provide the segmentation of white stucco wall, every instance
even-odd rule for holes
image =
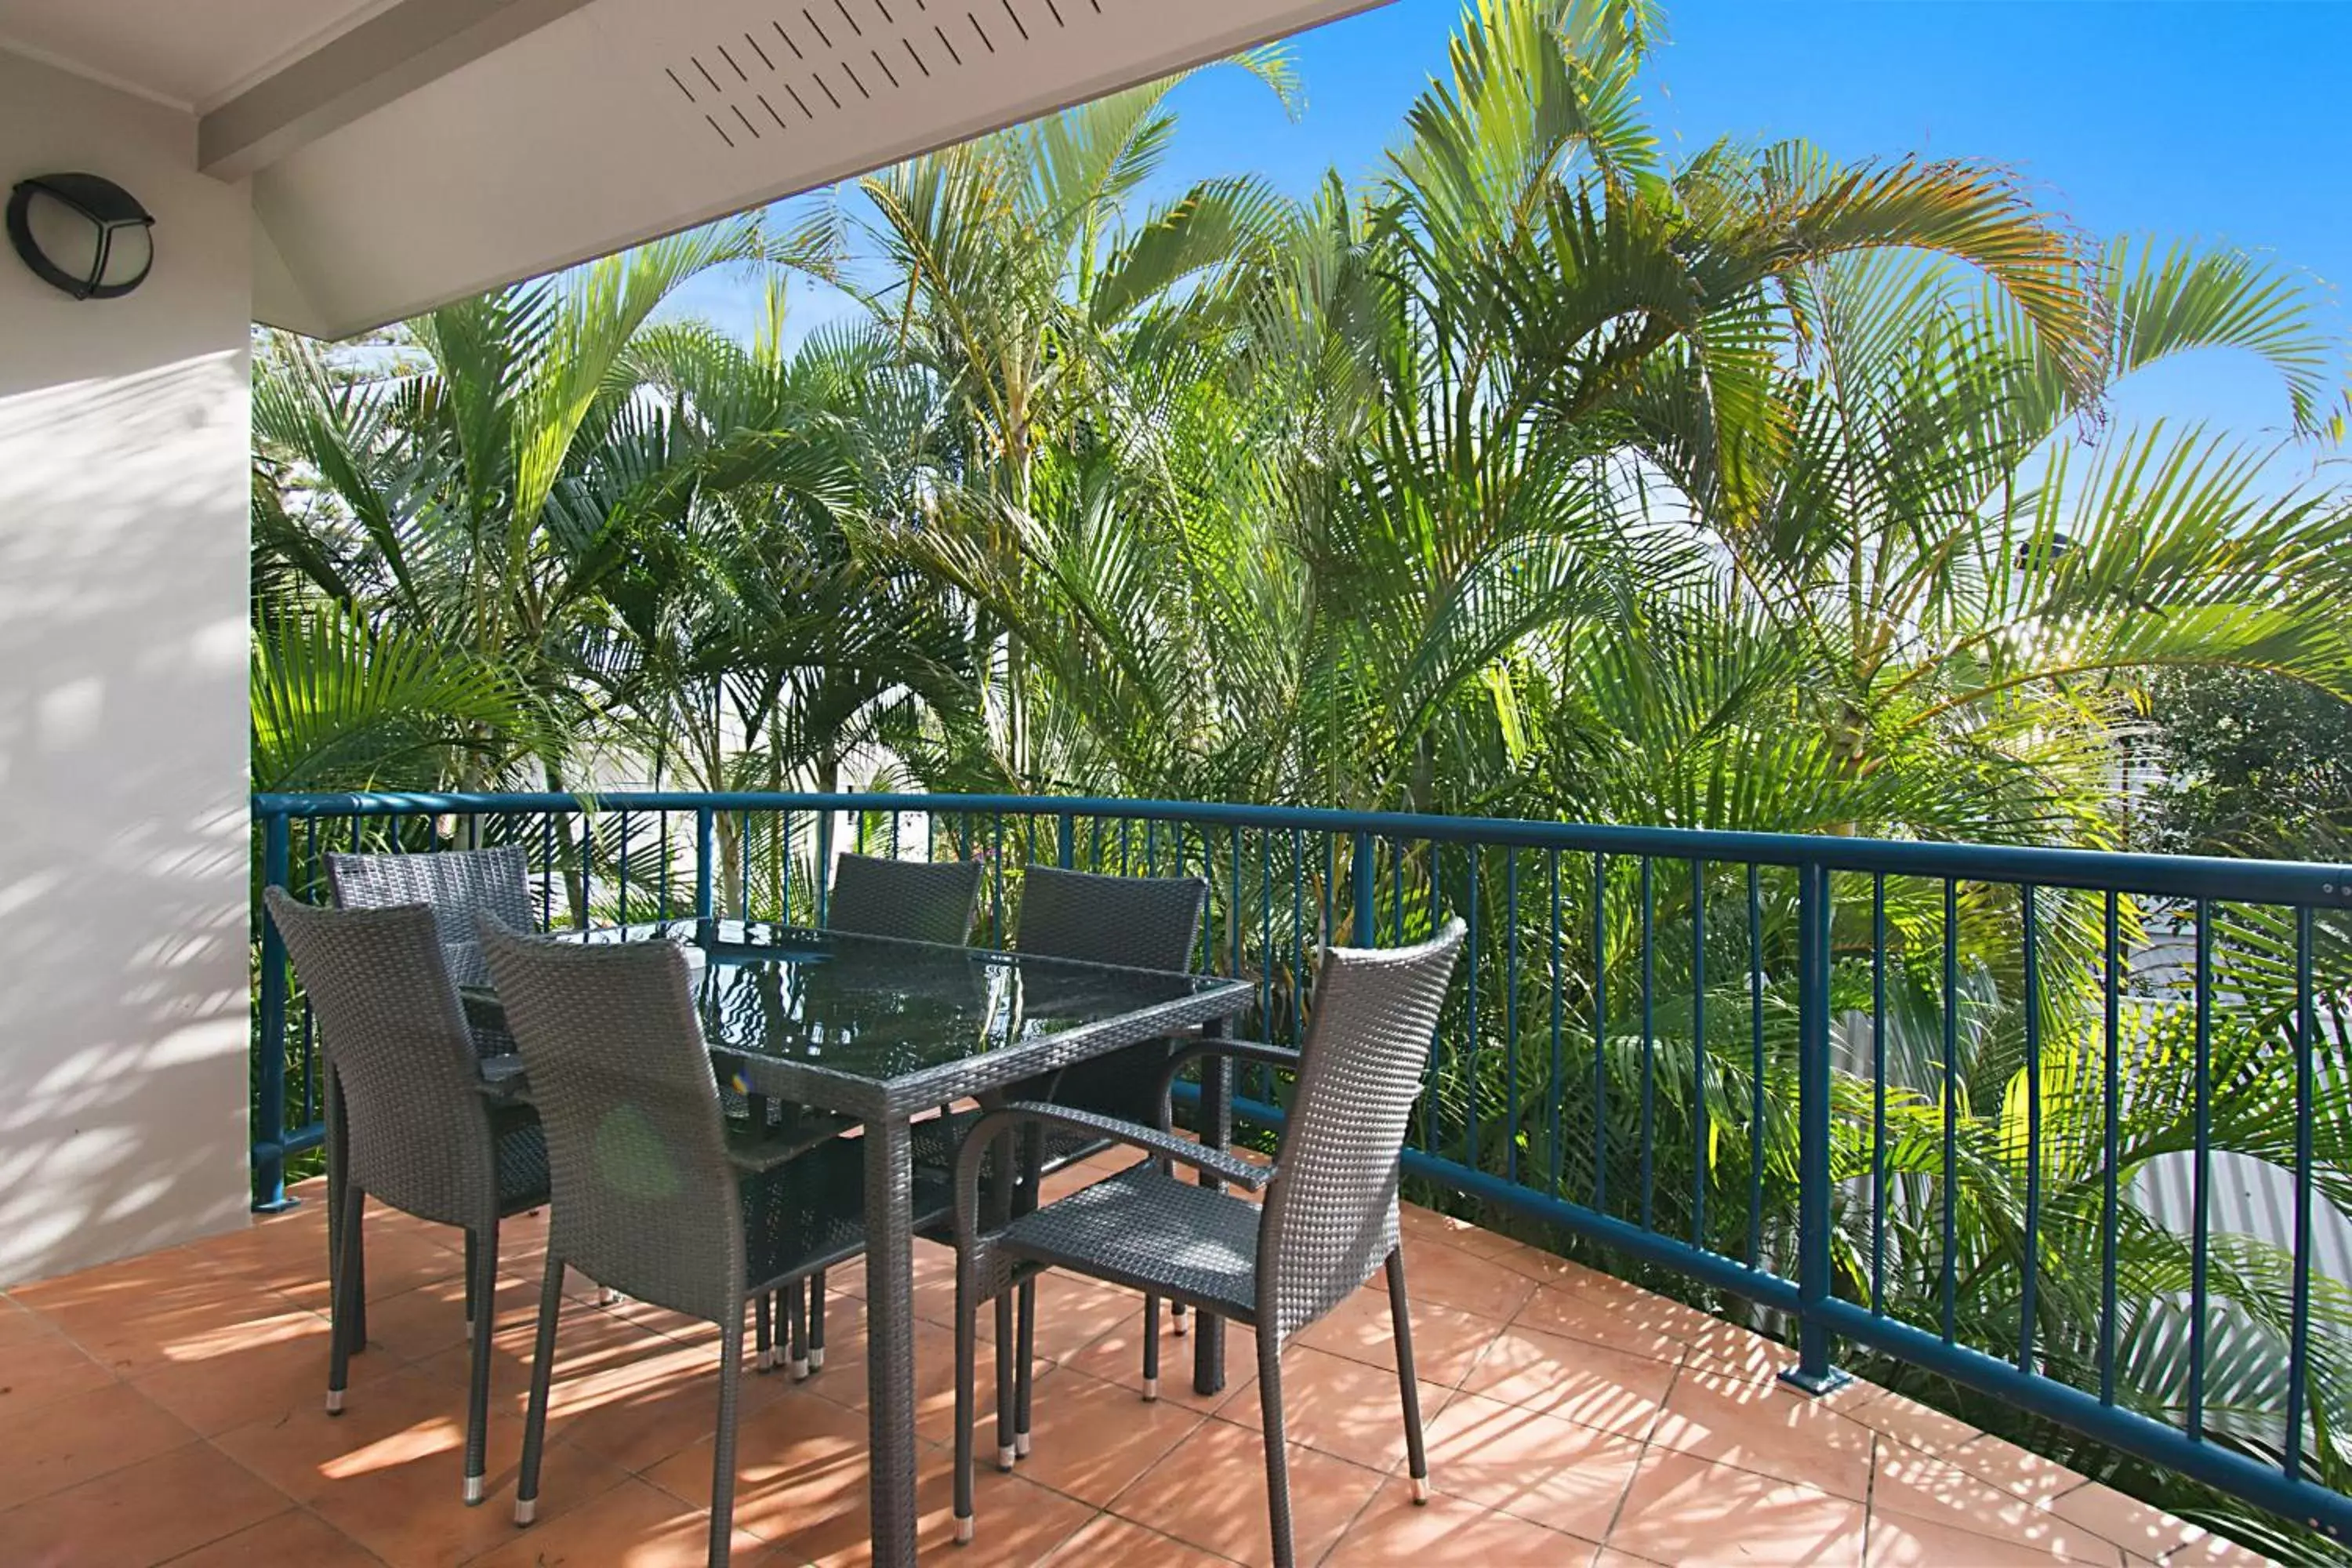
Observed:
[[[88,170],[123,184],[157,216],[154,275],[129,299],[81,303],[47,288],[0,248],[0,1285],[37,1278],[241,1224],[246,1206],[247,961],[246,827],[249,207],[246,191],[195,174],[191,119],[0,51],[0,192],[30,174]]]

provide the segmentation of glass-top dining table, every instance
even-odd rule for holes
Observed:
[[[1245,1009],[1255,987],[1250,980],[1118,968],[989,950],[945,946],[756,922],[719,921],[592,931],[584,941],[676,939],[700,960],[695,994],[719,1079],[748,1096],[861,1123],[865,1176],[872,1535],[877,1563],[913,1563],[917,1540],[911,1124],[945,1105],[991,1095],[1019,1080],[1153,1039],[1221,1031]],[[1220,1143],[1230,1134],[1230,1090],[1222,1068],[1203,1064],[1201,1135]],[[1222,1333],[1204,1315],[1195,1342],[1195,1381],[1206,1393],[1223,1384]],[[486,1088],[520,1089],[519,1058],[493,1056],[484,1059]],[[478,1023],[496,1023],[495,992],[469,985],[466,1000]]]

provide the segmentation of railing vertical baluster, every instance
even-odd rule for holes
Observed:
[[[1226,903],[1228,921],[1227,939],[1230,951],[1229,976],[1238,979],[1244,974],[1244,941],[1242,899],[1243,830],[1237,824],[1229,831],[1230,873]]]
[[[1481,1135],[1479,1078],[1481,1050],[1479,1011],[1481,931],[1480,889],[1483,846],[1474,842],[1465,846],[1467,938],[1466,948],[1465,1031],[1461,1069],[1465,1086],[1466,1152],[1465,1163],[1474,1170],[1482,1168],[1480,1157]],[[1435,931],[1438,918],[1433,907],[1429,929]],[[1431,845],[1434,865],[1435,844]]]
[[[1059,814],[1057,823],[1057,864],[1061,869],[1075,869],[1076,822],[1074,815],[1066,811]]]
[[[2199,899],[2196,908],[2195,973],[2193,1187],[2191,1294],[2187,1431],[2192,1441],[2203,1436],[2209,1292],[2210,1173],[2211,965],[2214,907],[2210,900]]]
[[[1358,831],[1354,836],[1351,855],[1351,873],[1354,898],[1353,931],[1354,945],[1364,947],[1376,945],[1373,931],[1377,889],[1372,837],[1368,832]]]
[[[901,852],[901,813],[894,807],[889,814],[889,855],[892,859],[898,859]]]
[[[260,916],[259,1030],[261,1058],[257,1105],[250,1139],[253,1151],[252,1205],[256,1212],[275,1212],[289,1206],[284,1189],[286,1016],[288,995],[288,961],[282,938],[264,909]],[[263,818],[263,882],[266,887],[287,887],[289,873],[291,822],[283,812],[273,812]]]
[[[616,923],[625,930],[629,924],[628,889],[629,880],[630,813],[625,808],[618,813],[617,828],[617,893]]]
[[[1751,1268],[1761,1268],[1764,1168],[1767,1102],[1766,1098],[1767,1058],[1764,1003],[1761,878],[1759,865],[1751,861],[1747,868],[1749,996],[1751,1034],[1749,1131],[1750,1171],[1748,1260]]]
[[[2026,1190],[2017,1366],[2027,1374],[2033,1373],[2040,1267],[2039,1247],[2042,1172],[2042,1074],[2038,927],[2035,887],[2028,882],[2021,889],[2027,1110]]]
[[[1288,1043],[1296,1048],[1303,1039],[1303,1010],[1306,991],[1304,927],[1305,844],[1302,828],[1293,827],[1290,835],[1293,885],[1291,979],[1291,998]]]
[[[2111,889],[2103,900],[2104,978],[2103,1148],[2101,1252],[2101,1308],[2097,1351],[2099,1396],[2103,1405],[2115,1403],[2119,1205],[2120,994],[2119,910],[2117,894]]]
[[[990,868],[992,947],[1003,948],[1003,826],[1002,812],[992,815],[992,856]]]
[[[815,826],[814,863],[813,874],[816,924],[821,929],[827,924],[829,917],[829,901],[834,857],[832,848],[835,827],[833,809],[827,807],[817,814]],[[1001,877],[1001,861],[998,868]]]
[[[593,824],[592,815],[584,809],[579,813],[581,838],[581,893],[578,915],[581,942],[587,942],[593,924]]]
[[[1702,858],[1691,861],[1693,953],[1691,970],[1693,1079],[1694,1173],[1692,1241],[1697,1247],[1706,1247],[1706,1184],[1710,1163],[1711,1123],[1707,1100],[1708,1070],[1706,1009],[1706,864]]]
[[[1828,871],[1820,862],[1808,860],[1799,866],[1800,984],[1799,1009],[1799,1235],[1800,1364],[1780,1375],[1809,1394],[1822,1394],[1848,1380],[1831,1366],[1829,1335],[1818,1310],[1831,1300],[1833,1243],[1830,1033],[1830,976],[1832,897]]]
[[[717,813],[711,805],[698,806],[696,816],[696,861],[695,911],[698,942],[707,948],[716,941],[715,875],[716,831]]]
[[[1439,1154],[1442,1131],[1442,1088],[1445,1078],[1443,1016],[1432,1034],[1430,1093],[1427,1097],[1424,1125],[1426,1151],[1433,1156]],[[1395,885],[1393,942],[1401,945],[1405,941],[1403,889],[1405,858],[1402,839],[1392,839],[1392,878]],[[1428,841],[1429,879],[1426,905],[1429,930],[1437,930],[1441,871],[1440,846],[1435,840]],[[1475,931],[1465,938],[1465,946],[1475,954]],[[1475,985],[1465,994],[1475,995]]]
[[[1957,1285],[1957,1207],[1958,1109],[1958,910],[1957,883],[1948,878],[1944,882],[1942,947],[1943,1032],[1941,1183],[1939,1312],[1942,1339],[1948,1344],[1956,1340]]]
[[[1520,1088],[1517,1013],[1519,966],[1519,851],[1516,846],[1507,846],[1505,938],[1507,945],[1504,1036],[1507,1107],[1506,1126],[1506,1176],[1515,1184],[1518,1179]]]
[[[1640,861],[1640,1000],[1641,1091],[1639,1119],[1639,1167],[1641,1226],[1645,1230],[1654,1229],[1654,889],[1653,858],[1645,853]]]
[[[555,813],[550,811],[541,815],[543,843],[541,871],[541,928],[542,932],[552,930],[552,903],[554,885],[560,875],[560,866],[556,849]],[[352,849],[356,852],[360,846],[360,818],[353,816]]]
[[[1259,915],[1260,981],[1260,1014],[1262,1026],[1270,1040],[1274,1036],[1274,972],[1273,889],[1270,833],[1261,828],[1258,837],[1261,879],[1261,897]],[[1263,1101],[1274,1103],[1272,1068],[1267,1064],[1259,1064],[1258,1079]]]
[[[1608,1064],[1607,1059],[1607,876],[1605,853],[1594,851],[1593,945],[1594,969],[1592,1013],[1593,1017],[1594,1167],[1592,1208],[1607,1213],[1608,1126],[1607,1120]]]
[[[1885,963],[1886,937],[1885,876],[1881,873],[1874,875],[1872,906],[1872,1008],[1873,1120],[1872,1137],[1870,1306],[1874,1313],[1885,1310],[1885,1234],[1887,1214],[1885,1047]]]
[[[2284,1473],[2289,1480],[2302,1479],[2305,1391],[2309,1374],[2312,1257],[2314,1246],[2314,1136],[2318,1111],[2315,1067],[2316,1037],[2314,974],[2314,910],[2307,905],[2295,908],[2295,1011],[2294,1045],[2296,1092],[2293,1273],[2287,1400],[2284,1449]]]
[[[1562,900],[1559,870],[1559,850],[1555,846],[1546,852],[1549,902],[1548,934],[1551,1006],[1551,1050],[1548,1097],[1549,1115],[1548,1142],[1551,1197],[1563,1198],[1564,1152],[1562,1142],[1562,1108],[1566,1090],[1564,1045],[1564,989],[1562,962]]]
[[[1333,903],[1336,893],[1337,861],[1336,857],[1337,831],[1326,830],[1323,834],[1325,854],[1324,872],[1320,892],[1318,939],[1318,948],[1337,943],[1337,934],[1333,923]]]
[[[670,847],[670,813],[664,809],[657,812],[659,873],[657,883],[658,894],[658,921],[666,926],[671,917],[671,879],[673,869]]]

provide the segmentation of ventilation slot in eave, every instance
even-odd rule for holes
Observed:
[[[813,0],[784,7],[737,35],[710,42],[662,68],[674,89],[729,150],[742,151],[850,110],[885,101],[893,93],[1035,42],[1040,34],[1066,28],[1066,13],[1083,5],[1095,17],[1102,16],[1102,0]]]

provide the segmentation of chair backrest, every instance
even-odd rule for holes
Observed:
[[[275,887],[266,889],[266,903],[320,1025],[320,1042],[343,1091],[350,1175],[363,1189],[401,1209],[438,1223],[478,1226],[494,1216],[497,1200],[496,1167],[487,1103],[481,1095],[476,1051],[431,911],[415,905],[358,910],[307,905]]]
[[[828,930],[958,946],[967,942],[977,903],[982,867],[979,860],[931,862],[894,860],[845,853],[838,858],[824,921]]]
[[[1423,945],[1390,950],[1333,949],[1327,953],[1317,984],[1296,1092],[1277,1152],[1277,1174],[1267,1191],[1258,1263],[1259,1331],[1286,1335],[1338,1305],[1381,1266],[1397,1238],[1396,1198],[1401,1150],[1465,929],[1457,919]]]
[[[1085,873],[1032,865],[1025,871],[1015,944],[1022,952],[1097,963],[1172,972],[1190,971],[1208,888],[1199,877],[1137,878]]]
[[[415,854],[328,854],[326,860],[329,883],[336,904],[349,910],[421,904],[432,910],[453,977],[461,986],[488,983],[479,956],[476,915],[488,912],[508,927],[528,931],[532,925],[529,864],[526,850],[516,845],[482,849]]]
[[[550,1152],[552,1250],[604,1287],[712,1321],[739,1308],[747,1262],[735,1169],[727,1157],[720,1100],[694,1005],[689,971],[682,952],[669,942],[585,944],[524,935],[484,919],[480,927],[483,951],[525,1064]]]

